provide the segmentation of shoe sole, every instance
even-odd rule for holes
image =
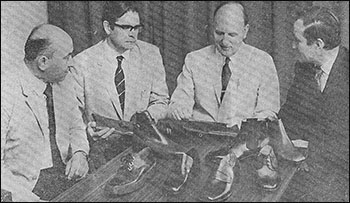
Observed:
[[[105,186],[105,190],[108,194],[118,196],[130,193],[135,191],[143,187],[148,179],[152,178],[155,173],[156,159],[154,162],[147,171],[142,174],[141,175],[139,179],[134,182],[121,186],[113,186],[109,184],[109,180]]]

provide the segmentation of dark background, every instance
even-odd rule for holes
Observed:
[[[152,43],[159,47],[163,58],[167,76],[167,84],[171,95],[176,86],[176,78],[181,71],[185,55],[189,52],[203,47],[212,43],[212,34],[209,27],[212,26],[213,10],[223,1],[139,1],[141,22],[146,26],[143,32],[139,35],[139,39]],[[244,1],[243,4],[248,12],[250,28],[246,41],[247,43],[267,52],[273,57],[279,76],[281,92],[281,102],[284,103],[287,91],[294,76],[293,69],[293,64],[295,60],[295,51],[292,50],[293,28],[296,12],[302,8],[308,6],[315,4],[331,7],[341,20],[346,21],[348,27],[348,19],[343,19],[342,12],[345,6],[349,6],[348,2],[330,1],[317,3],[312,1]],[[64,29],[72,36],[76,54],[100,41],[104,36],[101,18],[103,9],[104,1],[48,1],[48,22]]]

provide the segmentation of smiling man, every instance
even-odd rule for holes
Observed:
[[[263,51],[244,43],[249,29],[248,20],[243,6],[236,2],[228,2],[220,5],[214,12],[214,36],[215,44],[190,53],[186,57],[182,72],[178,77],[177,86],[171,98],[168,116],[177,120],[187,119],[200,121],[221,122],[230,126],[237,125],[241,127],[242,121],[250,118],[271,119],[278,117],[274,114],[280,110],[279,80],[272,57]],[[234,171],[237,159],[241,154],[235,149],[221,156],[218,167],[214,169],[216,175],[209,179],[203,192],[203,201],[221,201],[228,198],[231,194],[230,190],[236,175]],[[262,167],[256,171],[264,188],[274,189],[278,188],[279,176],[274,165],[269,166],[265,163],[270,163],[274,156],[273,148],[267,145],[261,149],[260,153],[264,155]],[[242,145],[243,151],[248,149],[246,145]]]
[[[170,107],[168,112],[168,116],[177,120],[188,119],[205,121],[222,122],[232,126],[236,124],[240,125],[241,121],[247,118],[274,116],[272,112],[278,112],[280,107],[279,81],[274,63],[272,57],[263,51],[244,43],[246,37],[249,29],[248,19],[246,14],[242,5],[236,2],[229,2],[221,5],[214,11],[214,28],[213,32],[215,44],[190,53],[186,57],[182,72],[178,77],[177,82],[177,86],[171,98]]]
[[[153,119],[157,120],[161,118],[165,117],[169,98],[162,58],[158,47],[138,39],[138,35],[143,27],[140,21],[140,17],[136,5],[132,2],[124,1],[126,2],[106,2],[102,19],[103,28],[106,34],[106,38],[74,57],[76,64],[75,75],[80,85],[80,99],[85,116],[85,120],[88,125],[88,131],[91,138],[96,142],[92,144],[92,158],[96,168],[127,148],[131,145],[130,140],[119,139],[117,136],[109,136],[114,132],[114,128],[99,128],[93,120],[92,115],[94,113],[117,120],[129,121],[132,115],[140,111],[148,110]],[[98,151],[102,151],[105,156],[93,156]]]

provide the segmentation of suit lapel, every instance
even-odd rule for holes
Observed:
[[[213,53],[211,58],[208,58],[208,64],[213,63],[213,67],[207,67],[211,69],[207,71],[213,74],[212,80],[212,85],[214,89],[215,97],[216,97],[217,105],[220,105],[221,101],[221,95],[222,83],[221,78],[222,66],[223,66],[222,62],[223,62],[221,57],[217,56],[219,55],[215,53],[215,47],[213,47]]]
[[[43,137],[44,137],[45,133],[44,132],[45,128],[42,127],[47,126],[48,126],[48,120],[44,118],[46,118],[46,116],[44,114],[45,112],[40,111],[39,105],[42,106],[46,106],[46,104],[45,103],[41,104],[38,104],[39,101],[36,99],[34,98],[39,96],[33,94],[38,94],[32,90],[24,88],[23,84],[23,82],[21,87],[22,89],[22,93],[25,99],[25,103],[30,110],[32,112],[35,119],[41,132]],[[46,108],[41,108],[44,109]]]
[[[143,59],[138,47],[136,47],[130,51],[128,67],[128,73],[129,78],[127,78],[126,88],[125,107],[125,119],[127,119],[128,120],[137,109],[139,105],[142,90],[147,89],[146,85],[147,87],[146,81],[150,78],[147,78],[147,76],[151,75],[147,73],[148,69],[144,65],[146,64],[142,61]]]
[[[103,82],[100,83],[105,85],[104,86],[103,88],[104,88],[108,95],[108,99],[110,100],[111,104],[116,112],[119,118],[119,119],[123,119],[123,115],[120,104],[118,95],[116,90],[115,85],[106,85],[109,83]],[[102,71],[100,72],[104,74],[96,74],[96,77],[98,77],[97,81],[103,81],[110,77],[111,76],[106,75],[104,75],[109,73]],[[100,70],[104,70],[103,68],[103,64],[100,62],[99,61],[97,65],[100,67]],[[109,62],[107,58],[105,60]]]

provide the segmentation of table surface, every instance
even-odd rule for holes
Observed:
[[[168,160],[163,158],[158,158],[154,176],[147,181],[143,187],[136,191],[122,196],[111,196],[104,192],[104,185],[115,175],[116,171],[120,165],[120,157],[132,151],[131,147],[111,160],[105,165],[98,169],[95,173],[91,174],[51,201],[75,202],[79,201],[88,202],[108,202],[112,201],[117,202],[123,202],[127,201],[138,202],[176,202],[187,201],[192,202],[199,201],[198,197],[206,180],[210,173],[209,167],[205,165],[204,160],[205,155],[210,151],[218,149],[227,143],[227,138],[219,139],[207,135],[202,137],[198,136],[179,137],[172,139],[189,149],[193,147],[198,151],[200,158],[200,171],[197,177],[190,178],[186,186],[182,192],[176,195],[167,193],[162,186],[168,175],[172,160]],[[237,178],[232,187],[232,195],[225,201],[244,201],[248,202],[274,201],[278,201],[286,189],[291,179],[297,170],[297,166],[293,163],[284,160],[279,161],[279,170],[281,174],[282,182],[279,188],[274,191],[266,191],[258,187],[255,182],[254,171],[249,161],[253,157],[249,157],[239,162],[239,174],[234,178]]]

